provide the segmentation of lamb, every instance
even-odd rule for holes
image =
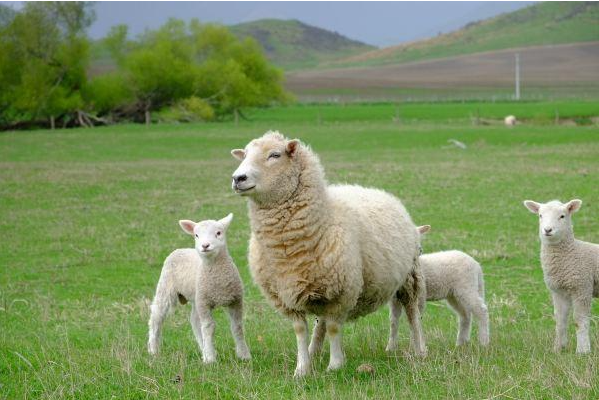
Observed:
[[[230,214],[219,221],[208,220],[197,223],[189,220],[179,220],[180,227],[187,233],[195,237],[195,248],[177,249],[166,258],[151,307],[151,316],[149,322],[149,335],[148,350],[151,355],[156,355],[158,351],[162,324],[168,312],[179,302],[184,304],[190,301],[192,305],[190,321],[194,335],[202,353],[203,363],[212,363],[216,361],[216,353],[213,340],[215,323],[211,313],[214,308],[222,306],[227,308],[233,336],[235,341],[237,357],[244,360],[251,358],[243,333],[243,285],[238,271],[228,252],[226,244],[226,232],[234,216]]]
[[[252,276],[264,295],[276,309],[292,320],[298,349],[295,377],[301,377],[310,373],[310,359],[320,351],[326,334],[330,344],[329,371],[341,368],[345,361],[341,340],[341,330],[345,322],[370,313],[389,301],[414,270],[418,261],[419,235],[405,208],[397,198],[383,191],[348,185],[327,185],[321,163],[313,151],[296,139],[290,140],[277,132],[268,132],[263,136],[250,142],[245,149],[232,150],[232,155],[242,161],[233,175],[232,190],[248,199],[251,233],[248,258]],[[417,301],[408,304],[414,349],[420,355],[426,351],[420,323],[420,316]],[[308,325],[305,316],[309,314],[318,316],[311,341],[308,345]]]
[[[436,301],[445,299],[459,317],[459,325],[456,345],[462,345],[469,341],[470,337],[472,315],[476,317],[478,324],[478,335],[480,344],[486,346],[489,342],[489,325],[488,310],[484,300],[484,284],[482,270],[478,262],[468,255],[460,251],[452,250],[422,255],[418,258],[426,286],[425,297],[426,301]],[[390,316],[391,324],[389,340],[386,351],[393,351],[397,345],[398,320],[401,314],[401,292],[398,292],[396,306],[391,308]],[[418,227],[419,234],[424,234],[430,230],[430,224]],[[421,298],[420,309],[424,309],[424,302]]]
[[[575,199],[564,204],[556,200],[544,204],[529,200],[524,201],[524,205],[532,212],[539,215],[539,234],[541,242],[540,258],[543,271],[545,284],[551,292],[554,308],[554,315],[556,322],[556,333],[554,345],[554,350],[559,351],[567,346],[567,323],[571,307],[573,308],[577,340],[576,352],[580,354],[590,353],[589,326],[592,298],[599,297],[599,245],[578,240],[574,238],[572,219],[572,214],[580,209],[583,201]]]
[[[515,126],[517,122],[516,117],[512,115],[511,115],[504,117],[504,124],[509,127]]]

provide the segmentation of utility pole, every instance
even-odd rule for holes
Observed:
[[[520,100],[520,60],[519,53],[516,53],[515,56],[515,100]]]

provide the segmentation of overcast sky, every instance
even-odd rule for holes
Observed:
[[[486,18],[527,6],[534,2],[486,2],[482,1],[464,2],[219,2],[95,2],[95,8],[97,17],[89,32],[93,38],[99,38],[105,35],[112,25],[127,24],[133,34],[141,33],[145,28],[157,28],[170,17],[185,19],[197,18],[204,22],[217,22],[225,24],[232,24],[264,18],[297,19],[312,25],[335,31],[354,39],[378,46],[386,46],[423,38],[433,36],[440,32],[447,32],[461,27],[469,22]],[[11,4],[18,8],[20,2],[2,2],[0,3]]]

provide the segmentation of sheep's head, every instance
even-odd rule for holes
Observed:
[[[218,221],[212,220],[207,220],[196,223],[190,220],[180,220],[179,223],[184,232],[195,237],[195,247],[201,257],[212,257],[226,250],[226,232],[233,218],[233,214],[229,214],[224,218]]]
[[[576,199],[564,204],[556,200],[546,203],[538,203],[531,200],[524,201],[524,205],[532,212],[539,216],[539,235],[543,243],[554,244],[573,237],[573,227],[571,218],[572,214],[580,209],[582,202],[581,200]]]
[[[245,148],[232,150],[231,154],[242,162],[232,175],[232,187],[235,192],[243,196],[247,196],[260,203],[275,202],[288,198],[298,186],[301,169],[298,159],[298,155],[301,150],[300,143],[297,139],[289,140],[277,132],[267,132],[263,137],[251,141]]]

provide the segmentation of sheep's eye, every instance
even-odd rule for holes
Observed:
[[[542,219],[542,215],[539,214],[539,218]]]
[[[194,237],[199,238],[199,235],[197,234],[194,235],[196,236]]]
[[[561,215],[560,218],[561,219],[565,218],[565,215]]]
[[[274,153],[269,154],[268,159],[277,159],[281,157],[281,154],[277,152],[272,152]]]
[[[221,235],[221,231],[217,231],[216,234],[217,237]]]

